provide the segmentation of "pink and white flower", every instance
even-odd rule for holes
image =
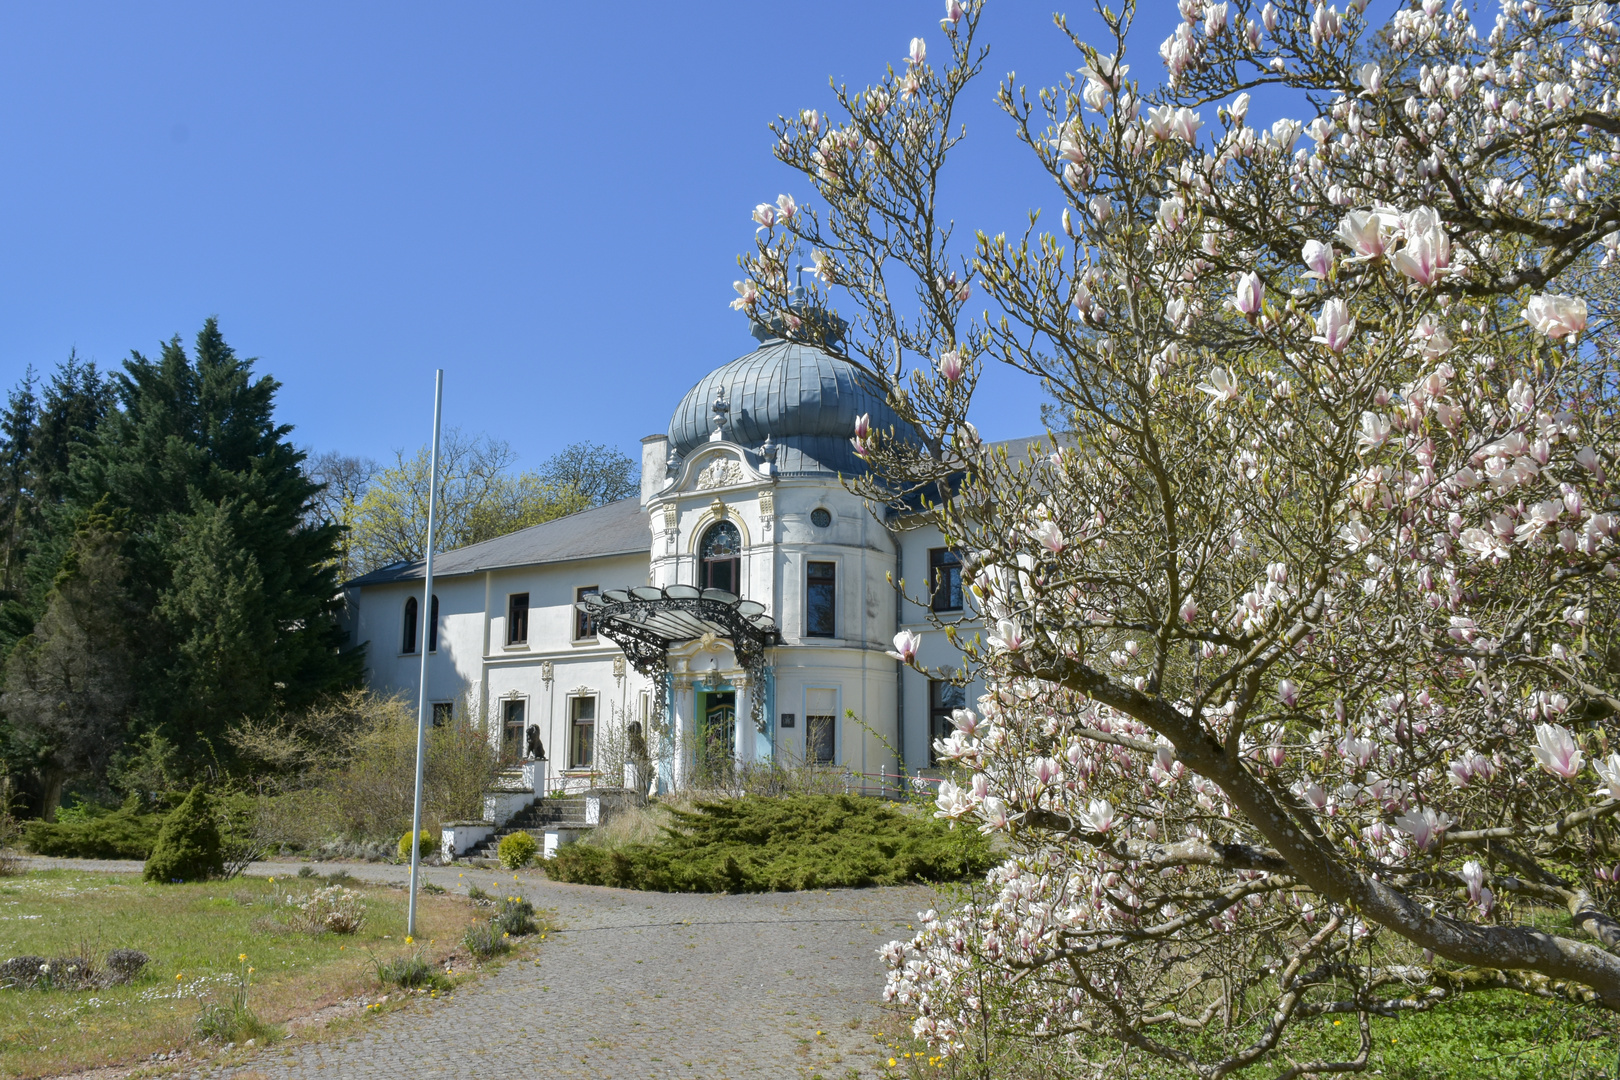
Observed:
[[[1577,745],[1571,732],[1561,725],[1543,723],[1535,726],[1537,744],[1531,751],[1544,770],[1562,779],[1572,779],[1580,773],[1585,757]]]
[[[959,350],[952,349],[941,354],[938,365],[940,373],[948,383],[954,385],[960,381],[965,370],[965,365]]]
[[[915,661],[921,638],[910,630],[902,630],[893,637],[894,649],[886,654],[908,665]]]
[[[1102,834],[1110,832],[1114,824],[1114,809],[1108,800],[1103,799],[1090,800],[1086,810],[1079,815],[1081,823],[1092,832]]]
[[[1343,354],[1355,334],[1356,321],[1349,316],[1347,304],[1343,299],[1335,298],[1326,302],[1315,322],[1317,333],[1310,340],[1325,345],[1336,354]]]
[[[1426,851],[1440,842],[1444,832],[1455,822],[1445,813],[1437,813],[1432,807],[1424,807],[1419,810],[1413,810],[1396,818],[1394,823],[1397,828],[1411,836],[1419,849]]]
[[[1239,276],[1232,304],[1238,312],[1253,319],[1262,309],[1264,296],[1264,284],[1256,273],[1251,271]]]
[[[1620,752],[1611,752],[1607,759],[1593,761],[1593,768],[1603,782],[1603,786],[1596,789],[1593,794],[1599,798],[1620,799]]]
[[[1582,299],[1558,294],[1540,294],[1531,298],[1521,315],[1538,332],[1554,340],[1577,336],[1586,329],[1588,313],[1586,302]]]

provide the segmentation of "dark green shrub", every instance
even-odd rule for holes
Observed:
[[[536,932],[538,928],[535,909],[532,903],[524,898],[513,896],[502,899],[490,923],[494,928],[513,937],[525,936]]]
[[[699,805],[693,812],[674,812],[675,822],[661,842],[606,848],[580,843],[564,846],[542,867],[554,880],[657,891],[737,892],[890,885],[919,881],[952,881],[984,873],[993,863],[987,839],[972,828],[950,829],[936,818],[906,815],[884,800],[842,795],[798,795],[782,797],[749,797]]]
[[[212,800],[202,786],[198,784],[166,820],[145,866],[144,878],[152,882],[195,881],[220,876],[224,871],[223,845]]]
[[[118,808],[101,814],[78,814],[75,820],[52,822],[40,820],[30,822],[25,828],[24,841],[35,854],[56,857],[123,859],[144,859],[149,856],[161,830],[166,815],[159,813],[144,813],[138,799],[131,798]]]
[[[516,870],[533,861],[539,849],[537,842],[528,832],[518,831],[508,835],[501,840],[497,849],[497,857],[502,866],[509,870]]]
[[[492,922],[477,923],[467,930],[463,939],[463,944],[473,956],[481,960],[504,954],[512,948],[507,932],[497,929]]]
[[[420,831],[418,839],[418,850],[420,858],[426,858],[437,850],[437,845],[434,836],[426,829]],[[403,861],[409,861],[411,857],[411,834],[407,832],[400,837],[397,847],[398,857]]]

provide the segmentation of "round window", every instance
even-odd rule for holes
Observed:
[[[811,520],[814,525],[819,528],[825,528],[830,526],[832,520],[830,512],[825,508],[818,507],[811,512]]]

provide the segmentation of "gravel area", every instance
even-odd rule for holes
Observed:
[[[878,1075],[876,1046],[864,1022],[873,1017],[884,974],[875,950],[894,937],[905,937],[917,913],[937,903],[931,890],[917,887],[739,895],[660,894],[553,883],[534,870],[520,873],[427,867],[427,879],[462,892],[469,883],[506,894],[518,892],[555,913],[563,931],[539,945],[533,959],[516,961],[445,1000],[382,1016],[346,1040],[265,1051],[231,1070],[210,1070],[209,1075],[260,1078],[539,1077],[599,1078],[749,1077],[845,1079]],[[346,869],[357,878],[403,882],[409,869],[390,865],[325,863],[322,872]],[[33,859],[34,864],[138,871],[139,863]],[[255,876],[294,873],[297,863],[256,863],[247,871]]]

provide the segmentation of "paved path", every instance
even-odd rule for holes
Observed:
[[[429,1077],[526,1078],[827,1078],[875,1075],[875,1045],[863,1022],[872,1017],[884,977],[876,951],[885,941],[908,935],[906,924],[935,902],[929,889],[914,887],[731,896],[651,893],[560,884],[528,871],[515,886],[510,873],[430,867],[428,878],[451,889],[474,883],[508,892],[518,889],[539,906],[555,910],[565,931],[539,946],[535,961],[513,962],[448,1000],[381,1017],[349,1040],[262,1053],[234,1073],[280,1079]],[[373,864],[344,865],[354,876],[379,881],[404,880],[407,868]],[[286,874],[288,863],[265,863],[249,868],[252,874]]]

